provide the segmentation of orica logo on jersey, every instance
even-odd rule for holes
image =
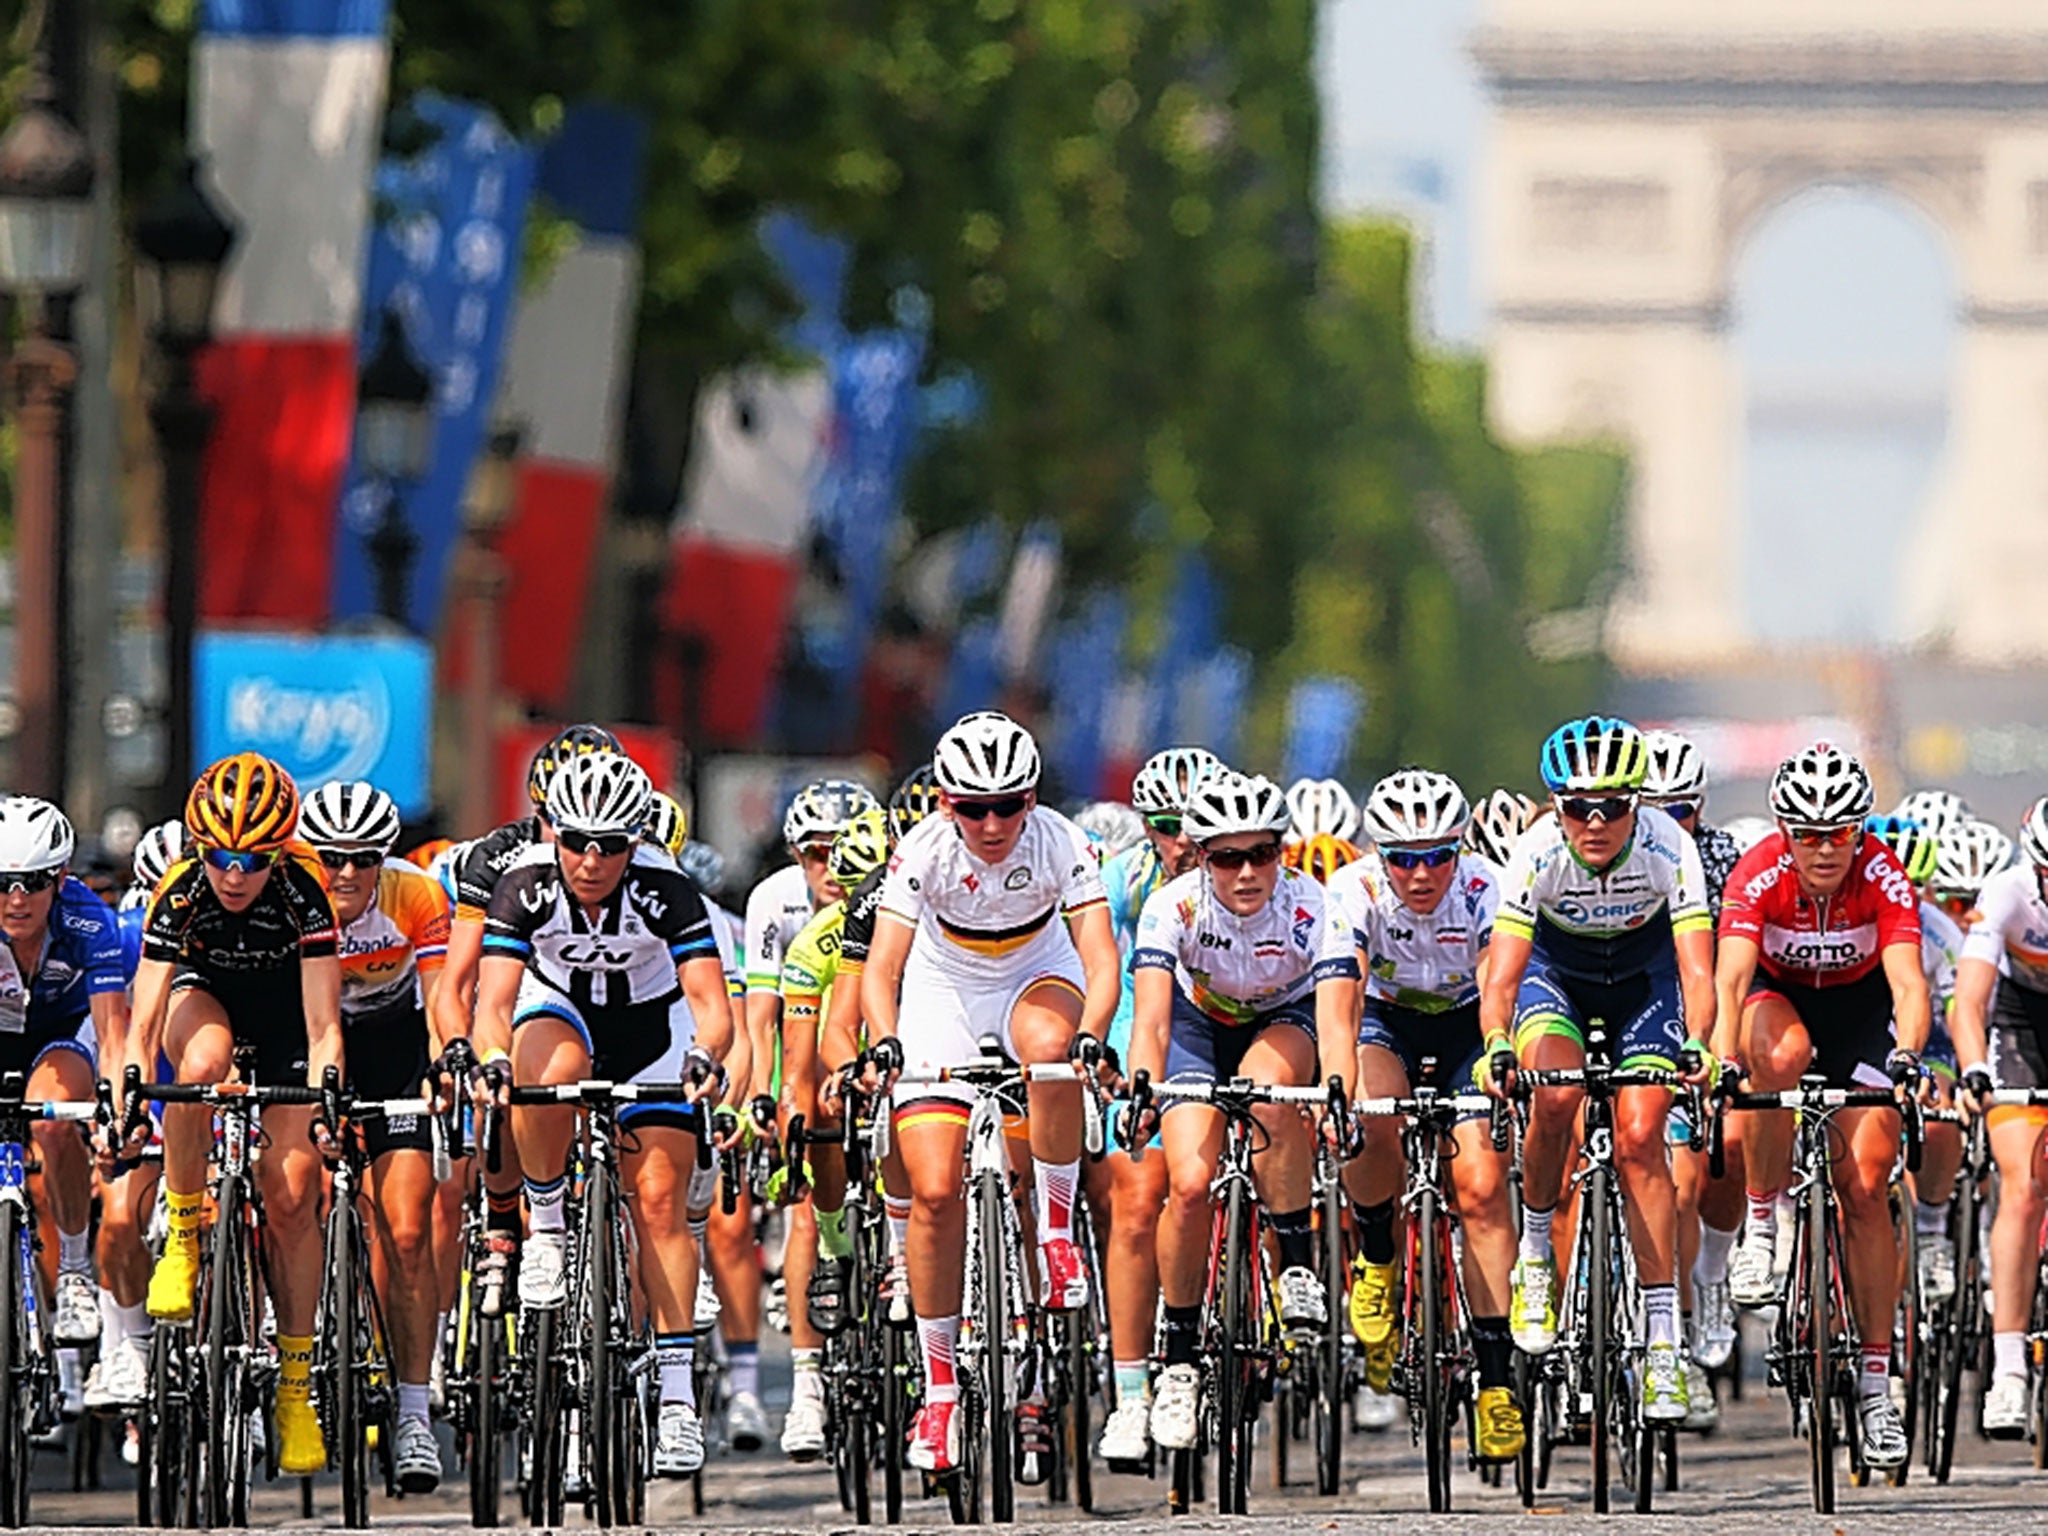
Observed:
[[[296,778],[321,782],[364,778],[383,756],[390,736],[392,711],[389,691],[382,673],[367,668],[337,687],[291,685],[265,674],[238,676],[229,683],[226,700],[228,733],[235,740],[281,760]]]
[[[1560,920],[1578,927],[1635,927],[1645,921],[1649,911],[1656,903],[1657,898],[1630,900],[1586,901],[1575,898],[1567,898],[1558,902],[1554,910]]]

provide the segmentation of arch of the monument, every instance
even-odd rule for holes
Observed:
[[[1517,442],[1611,435],[1628,445],[1634,464],[1630,575],[1609,622],[1609,646],[1626,665],[1665,670],[1725,660],[1747,649],[1738,587],[1740,395],[1727,339],[1732,272],[1747,236],[1777,205],[1818,184],[1873,184],[1912,202],[1943,232],[1961,295],[1946,470],[1915,544],[1922,582],[1907,630],[1972,663],[2048,658],[2048,604],[2039,593],[2048,564],[2048,8],[2030,0],[1615,0],[1492,0],[1473,46],[1495,101],[1482,242],[1491,309],[1491,403],[1497,429]]]

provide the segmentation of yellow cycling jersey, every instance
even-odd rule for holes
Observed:
[[[808,1019],[821,1026],[832,986],[839,969],[842,951],[841,940],[847,905],[843,898],[820,909],[807,921],[790,944],[784,956],[779,986],[786,1021]]]

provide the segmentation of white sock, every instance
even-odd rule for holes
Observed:
[[[89,1235],[89,1231],[83,1230],[77,1233],[59,1232],[59,1269],[61,1273],[90,1273],[92,1268]]]
[[[960,1322],[958,1314],[946,1317],[930,1318],[919,1316],[916,1320],[926,1379],[926,1401],[932,1403],[958,1402],[959,1389],[955,1372],[955,1351]]]
[[[1519,1242],[1519,1257],[1533,1262],[1548,1259],[1552,1256],[1551,1228],[1555,1214],[1555,1207],[1543,1210],[1525,1207],[1523,1211],[1523,1224]]]
[[[806,1399],[822,1401],[824,1394],[822,1374],[822,1349],[793,1349],[791,1353],[792,1367],[792,1400]]]
[[[1676,1284],[1643,1286],[1642,1293],[1647,1343],[1651,1346],[1662,1344],[1676,1347],[1678,1343],[1678,1295]]]
[[[1739,1235],[1739,1230],[1723,1231],[1703,1222],[1701,1229],[1701,1244],[1694,1268],[1695,1281],[1710,1284],[1725,1283],[1731,1253]]]
[[[153,1332],[153,1322],[147,1313],[146,1299],[131,1306],[114,1305],[114,1314],[122,1334],[130,1340],[147,1340]]]
[[[565,1233],[565,1202],[567,1190],[567,1178],[559,1178],[547,1184],[538,1184],[530,1180],[524,1182],[530,1217],[531,1232],[536,1233]]]
[[[1858,1382],[1859,1397],[1866,1399],[1888,1395],[1889,1386],[1889,1344],[1866,1345],[1862,1347],[1861,1369]]]
[[[1775,1240],[1776,1205],[1777,1191],[1761,1192],[1750,1188],[1747,1192],[1747,1216],[1757,1238]]]
[[[693,1368],[694,1338],[689,1332],[677,1334],[659,1334],[656,1339],[656,1353],[659,1399],[662,1404],[677,1402],[695,1405]]]
[[[2025,1379],[2027,1373],[2026,1360],[2026,1333],[2022,1331],[1993,1333],[1994,1378],[2010,1376]]]
[[[102,1323],[102,1337],[107,1343],[121,1336],[121,1309],[110,1291],[104,1285],[97,1287],[99,1311]]]
[[[1923,1202],[1915,1199],[1915,1231],[1922,1236],[1946,1237],[1948,1204]]]
[[[1034,1158],[1037,1199],[1038,1238],[1041,1243],[1061,1238],[1071,1239],[1071,1219],[1079,1178],[1079,1159],[1057,1164]]]
[[[413,1419],[422,1423],[430,1422],[429,1388],[427,1383],[399,1383],[398,1417],[402,1420]]]

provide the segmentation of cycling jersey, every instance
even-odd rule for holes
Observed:
[[[1052,920],[1108,903],[1100,871],[1079,828],[1056,811],[1033,806],[1010,854],[998,864],[986,864],[971,852],[952,820],[934,816],[916,826],[893,851],[881,901],[881,913],[917,928],[921,946],[971,970],[1002,968],[999,963],[1024,952],[1050,936],[1065,940],[1065,928]]]
[[[1500,890],[1490,865],[1477,854],[1461,854],[1452,881],[1433,912],[1421,915],[1404,904],[1386,881],[1375,886],[1355,882],[1331,894],[1339,895],[1365,961],[1367,996],[1426,1014],[1442,1012],[1473,1002],[1478,996],[1477,965],[1491,939]]]
[[[1710,917],[1717,923],[1728,880],[1743,853],[1741,846],[1725,830],[1697,823],[1694,838],[1700,856]]]
[[[1924,1062],[1953,1076],[1956,1065],[1956,1053],[1948,1028],[1948,1018],[1953,998],[1956,963],[1960,956],[1963,937],[1961,928],[1934,903],[1923,900],[1920,907],[1922,931],[1921,956],[1930,991],[1931,1024],[1928,1042],[1922,1053]]]
[[[840,939],[839,968],[843,973],[855,973],[864,967],[870,952],[887,873],[886,867],[878,867],[863,879],[845,899]]]
[[[24,979],[12,946],[0,939],[0,1071],[28,1072],[51,1049],[72,1049],[96,1066],[95,1035],[85,1023],[92,997],[125,990],[120,939],[114,912],[78,879],[67,877],[55,892],[42,945],[32,975]]]
[[[1545,969],[1569,980],[1609,985],[1675,966],[1673,935],[1710,929],[1699,850],[1663,810],[1646,805],[1637,808],[1631,840],[1605,870],[1592,870],[1572,851],[1558,817],[1544,817],[1518,839],[1502,879],[1497,931],[1530,939]]]
[[[842,957],[842,935],[848,905],[843,898],[820,909],[791,942],[783,964],[779,990],[785,1011],[785,1022],[821,1028]]]
[[[346,1024],[396,1013],[409,1016],[424,1008],[424,984],[439,970],[446,957],[450,917],[445,891],[424,871],[404,859],[387,858],[367,908],[341,932],[339,946],[343,970],[342,1015]]]
[[[528,848],[543,843],[542,825],[536,816],[507,823],[464,846],[453,862],[455,915],[458,920],[482,923],[499,880]]]
[[[1114,857],[1103,864],[1103,876],[1111,918],[1126,978],[1130,974],[1135,935],[1143,903],[1172,877],[1148,839]],[[1121,989],[1105,1042],[1121,1061],[1127,1054],[1133,1018],[1134,990],[1127,982]]]
[[[1720,937],[1747,937],[1759,946],[1759,970],[1770,979],[1816,990],[1856,982],[1880,969],[1882,950],[1895,943],[1921,945],[1920,898],[1888,847],[1874,837],[1864,837],[1842,886],[1833,896],[1814,900],[1803,894],[1784,833],[1774,830],[1746,853],[1730,877],[1719,925]]]
[[[131,987],[142,957],[143,932],[147,917],[148,893],[145,889],[141,894],[141,901],[132,903],[125,896],[122,905],[116,912],[116,921],[122,949],[122,961],[124,976]]]
[[[2037,867],[2025,861],[1990,876],[1979,893],[1976,913],[1963,939],[1962,958],[1979,960],[1995,965],[2006,982],[1998,989],[2002,996],[2010,987],[2034,994],[2048,994],[2048,902],[2043,899]]]
[[[1229,1026],[1255,1025],[1267,1013],[1305,998],[1321,980],[1358,977],[1355,937],[1351,926],[1317,881],[1295,870],[1283,870],[1270,901],[1256,913],[1243,917],[1229,910],[1216,895],[1210,874],[1200,868],[1174,879],[1148,899],[1142,909],[1132,968],[1172,970],[1181,993],[1207,1018]]]
[[[745,977],[747,992],[776,993],[779,988],[783,961],[789,946],[816,910],[803,867],[791,864],[768,875],[755,886],[746,903],[744,926],[746,938]]]

